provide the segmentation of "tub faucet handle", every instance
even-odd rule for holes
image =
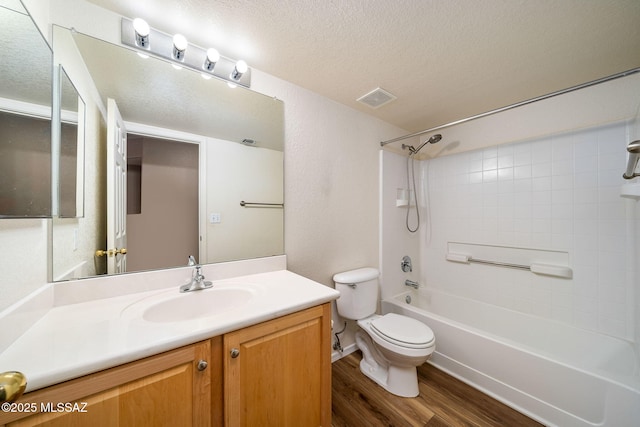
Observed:
[[[402,271],[405,272],[412,272],[412,262],[410,257],[409,256],[405,256],[402,258],[401,267]]]

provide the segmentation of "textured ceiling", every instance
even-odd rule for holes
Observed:
[[[375,116],[412,132],[432,127],[640,66],[640,0],[408,0],[141,0],[88,0],[129,18],[142,17],[153,27],[169,33],[181,32],[193,43],[205,47],[215,46],[225,56],[245,60],[253,67]],[[399,98],[375,110],[355,100],[376,87],[381,87]]]

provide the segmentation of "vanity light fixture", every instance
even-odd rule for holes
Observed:
[[[204,77],[214,77],[235,85],[250,87],[251,79],[251,70],[243,59],[238,61],[220,55],[215,48],[205,49],[188,42],[185,36],[178,34],[173,36],[151,28],[145,21],[139,18],[134,19],[122,18],[121,23],[121,40],[122,44],[130,47],[141,53],[162,59],[179,68],[188,68],[199,73]]]
[[[147,22],[141,18],[137,18],[133,20],[133,26],[135,33],[135,42],[138,47],[145,49],[149,49],[149,40],[150,28]]]

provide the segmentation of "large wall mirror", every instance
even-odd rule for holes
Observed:
[[[284,107],[281,101],[241,87],[231,87],[224,81],[204,78],[198,73],[185,69],[177,69],[163,60],[141,57],[133,50],[53,25],[53,47],[56,63],[61,64],[85,106],[84,129],[84,217],[58,218],[53,219],[53,280],[64,280],[102,274],[184,266],[189,255],[195,255],[202,264],[284,254],[283,205],[283,173]],[[127,163],[119,178],[109,178],[111,109],[118,111],[126,131]],[[116,181],[125,190],[126,243],[110,243],[110,192]]]
[[[18,0],[1,0],[0,5],[0,50],[5,53],[0,64],[0,218],[26,218],[49,217],[51,213],[51,116],[52,86],[51,51],[22,5]]]

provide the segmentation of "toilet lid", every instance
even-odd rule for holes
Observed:
[[[417,320],[409,317],[393,313],[389,313],[372,321],[371,324],[373,331],[386,340],[402,346],[415,347],[425,347],[434,341],[434,335],[432,331],[428,326]]]

